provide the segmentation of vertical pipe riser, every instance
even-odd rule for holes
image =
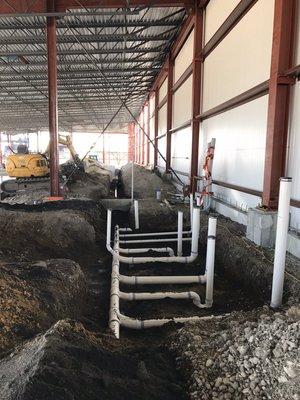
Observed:
[[[139,211],[138,200],[134,200],[134,208],[135,224],[135,229],[138,230],[139,228]]]
[[[182,256],[182,251],[183,227],[183,213],[184,212],[180,211],[178,213],[178,233],[177,250],[177,256]]]
[[[212,307],[213,301],[214,277],[215,252],[216,229],[217,225],[217,219],[213,217],[209,217],[208,232],[207,244],[206,267],[206,299],[205,303],[207,307]]]
[[[284,279],[285,267],[287,243],[287,239],[289,224],[289,212],[291,192],[292,180],[291,178],[281,178],[280,183],[279,201],[277,225],[275,249],[274,261],[273,278],[272,287],[271,304],[270,304],[272,308],[279,308],[282,304],[283,289]]]

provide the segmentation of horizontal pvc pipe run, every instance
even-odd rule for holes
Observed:
[[[145,293],[131,293],[119,292],[121,300],[122,299],[128,301],[151,300],[159,300],[168,298],[171,299],[191,299],[196,306],[200,308],[204,308],[207,307],[203,304],[201,304],[201,300],[199,295],[195,292],[193,291],[189,291],[187,292],[167,292]]]
[[[173,322],[177,323],[194,322],[210,320],[217,319],[221,319],[228,316],[228,314],[215,316],[208,316],[200,317],[196,316],[188,317],[178,317],[166,319],[158,319],[140,320],[128,317],[122,314],[119,314],[119,320],[121,325],[128,328],[133,329],[143,329],[157,327],[162,326],[168,323]]]
[[[145,285],[150,284],[148,285],[155,284],[185,284],[202,283],[206,283],[206,275],[192,276],[127,276],[119,274],[119,281],[124,284],[129,285]]]
[[[177,242],[177,238],[164,238],[162,239],[147,239],[129,240],[120,240],[120,244],[129,244],[150,243],[159,243],[164,242],[162,243],[169,242]],[[191,238],[182,238],[183,241],[191,241]]]
[[[159,262],[164,263],[190,263],[196,260],[198,253],[198,245],[200,226],[200,208],[193,208],[193,216],[192,239],[191,252],[189,256],[183,257],[174,256],[172,257],[128,257],[122,256],[118,254],[117,257],[119,261],[128,264],[138,264]],[[108,251],[114,255],[115,253],[111,246],[109,242],[111,226],[107,226],[107,242],[106,246]],[[111,223],[111,210],[108,210],[107,224]]]
[[[132,232],[132,229],[128,227],[124,228],[119,228],[119,232]],[[120,237],[124,235],[119,235]]]
[[[139,254],[146,253],[150,251],[156,252],[159,253],[168,253],[170,257],[171,256],[174,256],[174,251],[172,248],[168,247],[163,247],[161,248],[137,248],[133,249],[123,248],[119,248],[119,253],[128,254]]]
[[[120,234],[120,238],[124,238],[125,237],[129,238],[134,237],[142,237],[161,236],[171,236],[176,235],[179,233],[176,231],[174,232],[162,232],[150,233],[126,234]],[[193,232],[190,230],[188,231],[184,231],[181,233],[186,234],[190,234]],[[121,232],[121,227],[120,230]]]

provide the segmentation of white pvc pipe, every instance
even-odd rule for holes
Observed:
[[[190,225],[192,229],[193,219],[193,199],[194,201],[193,196],[193,195],[191,192],[190,197]]]
[[[139,215],[138,200],[134,200],[134,209],[135,225],[135,229],[138,230],[139,228]]]
[[[132,233],[126,234],[120,234],[119,237],[122,238],[126,237],[127,238],[139,237],[164,236],[168,236],[177,235],[178,233],[178,231],[175,231],[171,232],[162,232],[144,233],[138,233],[130,234]],[[183,234],[190,234],[193,232],[190,230],[188,231],[183,231]],[[126,229],[126,228],[120,228],[120,233],[121,231],[121,229]]]
[[[177,256],[182,256],[182,248],[183,230],[183,213],[182,211],[178,211],[178,229],[177,246]]]
[[[214,277],[215,252],[216,229],[217,225],[217,218],[213,217],[209,217],[208,230],[207,244],[206,265],[206,299],[205,303],[207,307],[212,307],[213,299]]]
[[[193,220],[192,235],[192,239],[191,254],[185,257],[181,256],[165,257],[128,257],[122,256],[118,254],[119,261],[128,264],[138,264],[159,262],[164,263],[190,263],[196,260],[198,253],[198,245],[200,226],[200,208],[193,208]],[[113,254],[114,252],[110,245],[107,244],[107,250]]]
[[[174,256],[174,251],[172,248],[168,247],[165,247],[161,248],[137,248],[133,249],[123,248],[119,248],[119,253],[128,254],[139,254],[146,253],[150,251],[161,253],[168,253],[170,257],[171,256]]]
[[[178,242],[178,239],[176,238],[165,238],[161,239],[148,239],[130,240],[120,240],[120,243],[123,244],[130,244],[153,243],[172,242]],[[193,239],[189,237],[181,239],[184,241],[190,241]]]
[[[132,229],[128,227],[124,228],[119,228],[119,232],[132,232]],[[119,237],[123,236],[125,235],[119,235]]]
[[[111,231],[112,215],[112,211],[113,210],[109,209],[107,211],[107,224],[106,241],[106,247],[111,247]]]
[[[285,267],[287,243],[287,239],[289,223],[289,212],[291,192],[292,180],[291,178],[280,178],[280,185],[278,211],[277,227],[275,249],[274,262],[273,277],[271,301],[271,307],[276,308],[282,305],[283,288],[284,280]]]
[[[196,207],[194,208],[193,209],[192,228],[192,237],[191,254],[192,256],[196,256],[197,258],[198,252],[198,245],[200,229],[200,208]]]
[[[119,292],[120,298],[129,301],[152,300],[160,300],[168,298],[173,299],[191,299],[196,306],[200,308],[206,308],[206,306],[201,303],[201,301],[200,297],[196,292],[192,291],[187,291],[189,292],[171,292],[139,293],[131,293]]]
[[[120,282],[126,285],[145,285],[168,284],[185,284],[202,283],[206,283],[206,276],[202,275],[196,276],[197,275],[189,276],[131,276],[119,275]]]
[[[216,319],[220,319],[228,316],[229,314],[214,316],[215,315],[200,317],[196,316],[188,317],[182,317],[176,318],[178,317],[167,319],[156,319],[142,320],[131,318],[121,314],[119,314],[119,319],[122,326],[132,329],[140,329],[158,327],[170,322],[181,323],[194,321],[195,322]]]
[[[114,253],[112,266],[111,283],[110,303],[109,322],[109,326],[112,331],[118,340],[120,336],[120,324],[119,315],[120,311],[119,306],[119,261],[117,257],[118,253],[118,231],[116,231],[116,234],[114,248],[115,253]]]
[[[131,200],[133,203],[134,199],[134,162],[132,159],[131,172]]]

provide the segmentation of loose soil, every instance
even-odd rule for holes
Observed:
[[[6,352],[14,346],[19,345],[8,357],[3,350],[0,362],[0,390],[3,400],[42,400],[131,399],[206,399],[204,387],[210,377],[202,373],[202,363],[195,364],[185,355],[190,346],[188,333],[190,328],[172,323],[165,327],[141,331],[121,329],[121,341],[114,339],[108,328],[108,319],[111,261],[104,246],[106,206],[91,200],[71,200],[61,202],[32,205],[1,205],[0,213],[3,217],[4,228],[0,242],[1,259],[12,263],[3,265],[0,269],[7,310],[6,324],[10,333],[16,316],[15,325],[23,325],[24,335],[9,337],[3,348]],[[219,314],[231,313],[230,319],[238,324],[244,319],[251,320],[252,312],[258,320],[269,300],[269,291],[260,289],[269,279],[268,255],[244,241],[242,227],[220,217],[218,233],[214,303],[213,312]],[[121,302],[121,311],[128,315],[141,318],[172,317],[180,315],[208,315],[212,311],[198,310],[191,302],[166,300],[155,302]],[[207,217],[202,216],[200,256],[195,264],[189,266],[173,265],[121,266],[121,271],[129,275],[180,274],[203,273],[205,263],[205,245]],[[149,208],[149,203],[141,201],[140,207],[142,220],[148,230],[154,231],[159,223],[160,230],[170,230],[176,220],[178,206],[173,207],[164,202]],[[219,336],[226,330],[230,334],[231,325],[207,323],[193,325],[191,349],[207,349],[210,345],[210,338],[213,334],[212,351],[217,353]],[[79,263],[78,277],[82,274],[81,282],[85,282],[87,287],[72,291],[68,285],[72,274],[64,276],[64,263],[57,267],[54,260],[41,264],[34,261],[63,256],[73,258],[73,267]],[[125,226],[132,224],[129,211],[119,211],[114,212],[113,221]],[[291,277],[287,286],[286,300],[297,293],[297,284]],[[193,378],[198,376],[198,369],[204,385],[195,387]],[[188,226],[189,206],[183,206],[185,213],[185,226]],[[188,288],[198,291],[203,299],[203,287]],[[235,327],[236,337],[242,337],[242,330]],[[265,267],[267,272],[261,275],[262,283],[256,278]],[[289,260],[287,270],[292,274],[292,264]],[[251,281],[258,284],[255,292],[251,286]],[[47,281],[47,274],[54,277]],[[206,344],[202,347],[202,335]],[[42,226],[43,236],[38,230]],[[230,340],[236,340],[233,333]]]

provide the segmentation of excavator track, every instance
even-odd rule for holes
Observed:
[[[36,190],[43,189],[48,190],[50,187],[50,177],[31,177],[29,178],[23,178],[9,179],[2,182],[1,187],[1,199],[12,196],[20,192],[24,192],[28,190]]]

